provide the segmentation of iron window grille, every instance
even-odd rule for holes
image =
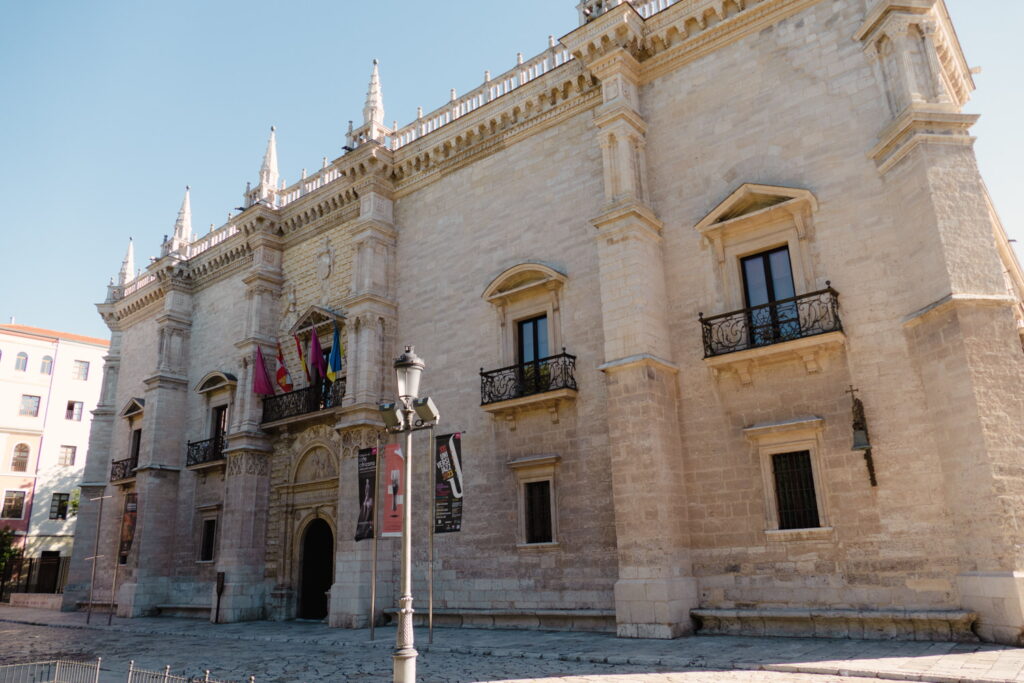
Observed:
[[[705,358],[843,330],[838,307],[838,293],[826,281],[827,287],[821,290],[706,318],[700,313]]]
[[[578,390],[574,374],[576,357],[565,352],[563,347],[563,353],[490,371],[480,370],[481,382],[481,406],[497,402],[563,389]]]
[[[785,453],[776,453],[772,455],[772,463],[777,503],[779,530],[815,528],[820,526],[810,455],[809,450]]]
[[[138,457],[124,459],[111,462],[111,470],[110,481],[121,481],[134,477],[138,464]]]
[[[66,520],[68,516],[68,511],[70,494],[64,493],[53,493],[49,515],[49,519],[54,520]]]
[[[15,448],[12,458],[10,468],[12,472],[27,472],[29,462],[30,450],[28,445],[24,444],[18,444]]]
[[[25,491],[6,491],[5,493],[2,511],[0,511],[0,517],[7,519],[22,519],[24,514]]]
[[[20,404],[19,415],[24,416],[30,416],[34,417],[38,416],[40,404],[40,396],[22,395]]]

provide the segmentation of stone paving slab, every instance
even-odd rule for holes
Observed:
[[[843,640],[725,636],[698,636],[668,641],[621,639],[601,633],[526,631],[454,628],[435,628],[433,644],[428,644],[427,629],[416,628],[416,646],[425,659],[441,662],[448,656],[466,659],[518,660],[525,666],[529,661],[628,666],[651,675],[690,675],[677,680],[689,681],[702,670],[716,670],[716,680],[734,680],[721,677],[721,672],[771,672],[790,675],[779,680],[796,680],[793,675],[802,675],[940,683],[1024,683],[1024,649],[989,644]],[[246,641],[314,646],[334,652],[373,653],[376,661],[389,661],[387,654],[394,646],[395,628],[377,628],[375,641],[370,642],[367,630],[330,629],[318,622],[256,622],[216,625],[204,621],[168,618],[113,619],[112,626],[106,626],[107,614],[95,614],[87,627],[85,613],[66,613],[0,606],[0,622],[103,632],[199,639],[212,642]]]

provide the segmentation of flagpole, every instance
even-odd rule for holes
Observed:
[[[429,449],[428,460],[431,464],[431,472],[429,480],[433,492],[428,499],[430,507],[429,522],[430,526],[428,539],[428,644],[433,644],[433,630],[434,556],[434,541],[436,506],[435,500],[436,496],[436,466],[434,462],[436,445],[433,426],[429,431]]]
[[[378,544],[379,523],[378,518],[378,503],[380,491],[380,471],[379,467],[381,459],[380,432],[376,432],[375,468],[374,501],[372,516],[373,526],[372,545],[371,582],[370,629],[370,641],[375,640],[375,614]]]

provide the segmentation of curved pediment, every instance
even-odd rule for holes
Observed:
[[[289,335],[293,336],[311,331],[325,325],[341,324],[345,321],[346,317],[344,313],[320,306],[316,305],[312,305],[306,309],[304,313],[300,315],[289,331]]]
[[[567,280],[566,276],[551,267],[541,263],[530,262],[516,265],[504,271],[493,280],[484,291],[483,298],[492,303],[541,288],[559,288]]]
[[[797,211],[799,205],[805,205],[812,211],[817,211],[817,200],[811,192],[804,189],[745,183],[727,197],[696,225],[696,229],[704,234],[718,230],[744,219],[762,216],[777,207]]]
[[[308,450],[300,459],[294,471],[292,481],[296,484],[322,481],[338,477],[338,467],[335,457],[326,447],[318,445]]]
[[[203,394],[220,389],[229,388],[234,388],[237,384],[237,379],[233,374],[219,371],[212,371],[203,377],[197,384],[194,390],[196,393]]]
[[[141,398],[137,398],[133,397],[125,404],[119,414],[121,417],[126,418],[141,414],[144,410],[145,404],[145,400]]]

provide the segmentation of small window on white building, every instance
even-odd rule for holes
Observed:
[[[54,493],[52,497],[49,519],[54,520],[66,520],[68,516],[68,511],[70,496],[68,493]]]
[[[52,373],[53,359],[51,356],[48,355],[43,357],[40,367],[40,373],[45,375],[49,375]]]
[[[25,352],[21,352],[17,354],[15,366],[15,371],[26,371],[28,363],[28,356]]]
[[[66,409],[66,420],[81,421],[83,413],[83,403],[78,401],[68,401]]]
[[[89,361],[75,360],[73,364],[72,378],[76,380],[82,380],[84,381],[88,379],[89,369]]]
[[[0,518],[7,519],[22,519],[24,515],[24,508],[26,495],[24,491],[11,491],[9,490],[5,492],[2,510],[0,510]]]
[[[63,466],[73,466],[75,462],[77,447],[69,445],[61,445],[58,460],[58,465]]]
[[[22,395],[20,404],[19,415],[24,416],[30,416],[34,417],[38,416],[40,404],[40,396]]]
[[[10,467],[11,472],[26,472],[28,468],[30,449],[27,444],[18,444],[14,449]]]

